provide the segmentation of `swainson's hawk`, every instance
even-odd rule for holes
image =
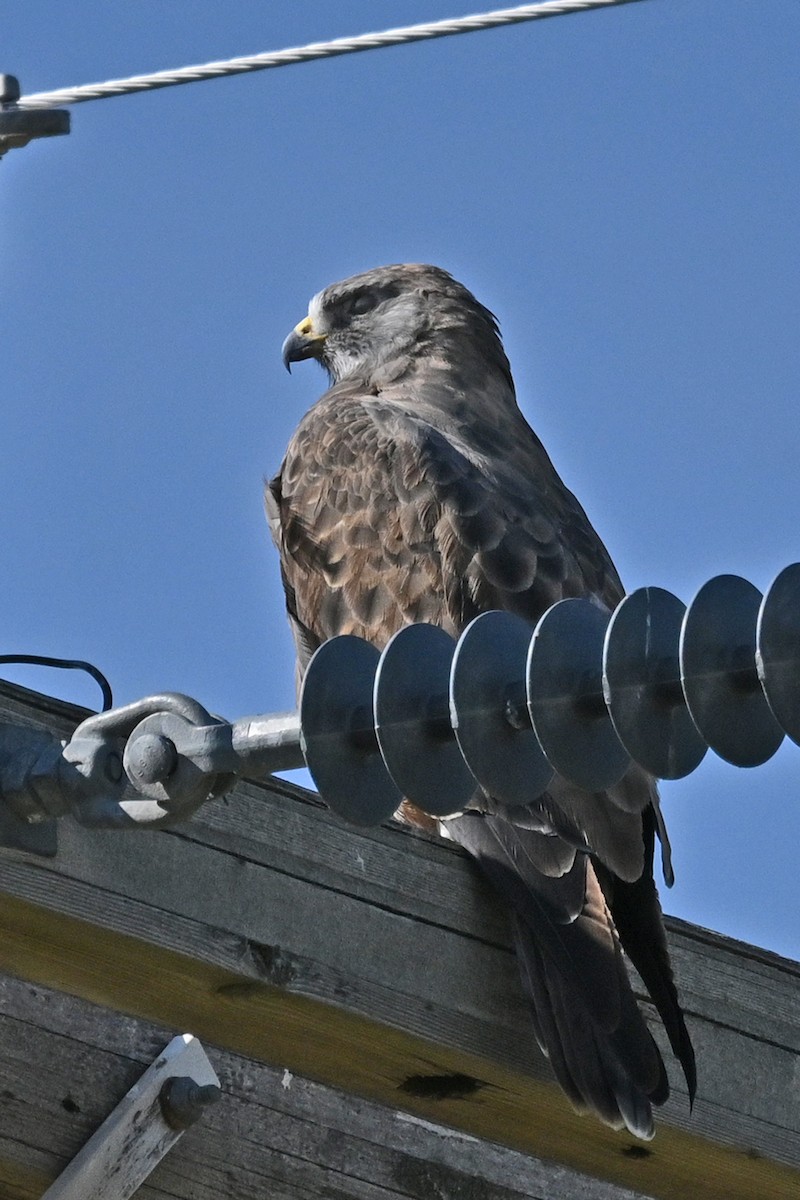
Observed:
[[[399,628],[413,622],[430,622],[457,636],[478,613],[506,609],[534,623],[550,605],[565,597],[590,596],[611,610],[624,593],[611,559],[575,497],[567,490],[517,405],[512,378],[494,316],[444,270],[424,265],[395,265],[366,272],[322,290],[284,344],[285,362],[315,357],[327,371],[332,385],[298,425],[279,472],[266,489],[268,514],[277,547],[301,675],[314,649],[334,635],[350,632],[382,647]],[[674,986],[652,868],[658,803],[654,780],[634,766],[617,787],[591,795],[556,777],[546,796],[526,808],[505,809],[478,792],[469,811],[446,821],[446,835],[469,850],[509,905],[517,952],[537,1038],[572,1104],[645,1139],[653,1135],[651,1104],[663,1104],[669,1092],[664,1065],[630,989],[619,943],[627,950],[658,1009],[693,1098],[695,1089],[694,1055]],[[592,851],[582,854],[552,829],[553,804],[564,814],[559,828],[577,827]],[[429,828],[431,819],[404,804],[403,818]]]

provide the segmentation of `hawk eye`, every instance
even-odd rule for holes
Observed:
[[[369,311],[373,306],[373,301],[371,296],[367,293],[361,293],[353,298],[349,307],[351,315],[362,315]]]

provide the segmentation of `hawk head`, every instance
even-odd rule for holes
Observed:
[[[431,367],[462,361],[468,349],[470,359],[476,351],[508,373],[508,365],[501,345],[494,316],[444,270],[430,265],[401,264],[373,269],[327,287],[312,298],[307,316],[298,324],[283,344],[283,360],[289,371],[293,362],[315,357],[324,367],[333,383],[356,378],[370,384],[398,380],[422,359]]]

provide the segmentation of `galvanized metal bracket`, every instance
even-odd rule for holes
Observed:
[[[182,1135],[221,1095],[219,1080],[200,1042],[189,1033],[174,1037],[45,1193],[41,1200],[128,1200]]]
[[[0,157],[10,149],[25,146],[32,140],[45,137],[69,134],[70,128],[70,114],[68,110],[54,109],[27,109],[16,107],[20,97],[20,86],[18,80],[12,75],[0,74]]]
[[[56,820],[69,814],[80,823],[95,828],[133,828],[166,826],[188,817],[209,797],[227,789],[231,781],[226,759],[213,766],[201,752],[194,763],[190,751],[206,748],[201,736],[185,755],[168,739],[171,733],[179,744],[182,731],[202,729],[206,742],[215,735],[223,744],[230,741],[232,727],[211,717],[207,710],[189,697],[166,692],[86,719],[64,742],[41,728],[0,723],[0,845],[44,855],[54,855],[57,849]],[[154,744],[168,750],[166,761],[153,753]]]

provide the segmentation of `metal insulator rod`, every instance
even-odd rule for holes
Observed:
[[[591,792],[613,787],[635,761],[656,777],[679,778],[697,767],[709,747],[738,766],[757,765],[774,754],[786,733],[800,744],[800,564],[782,571],[764,597],[744,579],[721,575],[705,585],[688,607],[662,588],[639,588],[608,614],[588,600],[566,599],[548,609],[534,629],[507,612],[482,613],[456,641],[438,627],[417,624],[400,630],[381,653],[355,636],[336,637],[319,648],[306,669],[299,712],[262,714],[224,723],[186,695],[160,694],[86,719],[62,750],[56,739],[14,726],[0,727],[0,793],[6,807],[5,843],[28,847],[25,831],[37,825],[44,833],[32,848],[53,853],[52,822],[68,811],[85,825],[119,828],[166,824],[188,818],[206,799],[227,789],[233,779],[308,766],[324,799],[344,820],[374,825],[394,814],[404,796],[434,816],[446,816],[467,806],[479,788],[504,805],[528,805],[546,790],[555,772]]]

